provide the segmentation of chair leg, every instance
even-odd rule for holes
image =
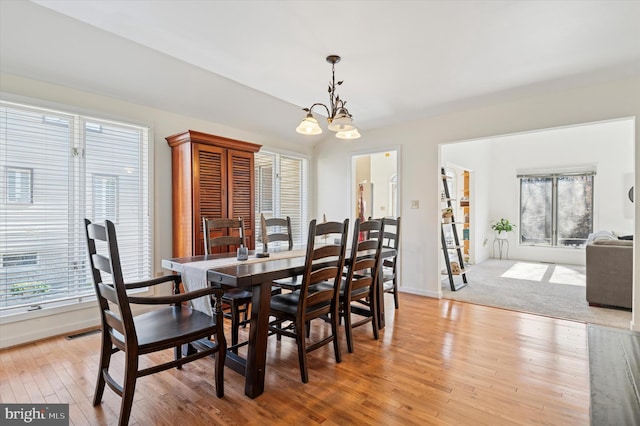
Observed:
[[[224,372],[226,356],[226,340],[224,337],[216,336],[216,339],[219,346],[219,350],[215,356],[215,376],[216,396],[221,399],[224,395]]]
[[[306,355],[306,344],[305,339],[306,331],[305,322],[299,321],[297,325],[298,325],[296,332],[296,341],[298,348],[299,365],[300,367],[301,379],[303,383],[308,383],[308,371]]]
[[[345,303],[343,309],[343,313],[345,324],[344,329],[345,327],[345,333],[347,342],[348,352],[353,353],[354,352],[353,345],[352,326],[351,315],[350,304]]]
[[[249,305],[247,302],[245,305],[244,303],[244,308],[242,309],[243,313],[242,327],[245,328],[247,328],[246,327],[248,320]]]
[[[138,356],[127,351],[126,355],[124,380],[120,413],[119,424],[120,426],[124,426],[128,425],[130,415],[132,408],[138,369]]]
[[[231,336],[232,336],[231,340],[232,346],[238,345],[239,336],[239,332],[240,314],[236,301],[231,302]],[[237,354],[239,349],[233,348],[232,351]]]
[[[333,337],[333,342],[335,358],[337,363],[341,363],[341,355],[339,341],[339,326],[338,324],[339,312],[337,308],[331,315],[331,325]]]
[[[93,405],[96,406],[100,404],[103,396],[105,385],[105,380],[104,375],[108,373],[112,350],[112,345],[107,334],[108,332],[103,329],[101,351],[98,374],[94,396]]]
[[[174,347],[174,351],[175,359],[176,361],[181,359],[182,357],[182,345],[181,345]],[[175,368],[179,370],[182,369],[182,365],[179,365]]]
[[[371,321],[373,332],[374,339],[377,340],[379,339],[379,335],[378,312],[378,304],[372,294],[370,297],[372,303],[370,303],[370,309],[372,317],[371,316]],[[372,292],[373,294],[373,290],[372,288]]]
[[[399,307],[399,301],[397,285],[397,281],[395,276],[394,274],[393,283],[393,293],[394,297],[395,309],[398,309]]]

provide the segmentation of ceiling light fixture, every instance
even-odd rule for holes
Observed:
[[[336,132],[336,137],[342,139],[356,139],[360,137],[358,130],[353,124],[353,120],[351,115],[345,107],[346,103],[336,92],[336,86],[342,85],[343,81],[335,82],[335,64],[341,60],[340,56],[336,55],[329,55],[325,60],[332,65],[332,79],[329,84],[328,89],[330,100],[329,106],[322,103],[314,103],[311,107],[302,109],[308,112],[296,129],[297,132],[306,135],[317,135],[323,132],[316,118],[312,114],[313,107],[320,106],[324,107],[327,113],[328,129]]]

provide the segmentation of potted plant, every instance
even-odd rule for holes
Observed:
[[[513,231],[516,225],[512,223],[507,219],[501,218],[500,220],[490,226],[492,230],[496,231],[496,238],[501,239],[507,239],[507,233]],[[502,234],[504,231],[504,235]]]
[[[448,207],[442,210],[442,214],[443,222],[446,223],[451,223],[453,215],[453,209],[450,207]]]

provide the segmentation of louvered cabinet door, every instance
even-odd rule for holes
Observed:
[[[193,188],[194,192],[193,201],[193,228],[194,241],[193,254],[198,255],[204,254],[204,238],[202,218],[228,218],[227,197],[227,150],[219,147],[198,144],[194,144]]]
[[[165,138],[172,150],[172,219],[173,257],[186,257],[204,254],[204,236],[202,228],[202,217],[214,218],[243,217],[246,229],[246,243],[249,248],[254,249],[254,168],[253,155],[261,149],[260,145],[195,131],[189,130]]]
[[[229,150],[227,154],[227,160],[228,168],[227,172],[228,184],[228,208],[229,217],[242,217],[244,221],[246,245],[251,249],[254,249],[254,230],[255,224],[254,201],[254,156],[252,152]]]

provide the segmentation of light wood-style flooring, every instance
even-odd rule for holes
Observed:
[[[138,379],[130,425],[265,425],[269,424],[332,425],[589,425],[589,405],[588,350],[585,324],[459,302],[401,294],[399,311],[394,310],[391,298],[386,296],[387,324],[378,341],[373,340],[369,326],[358,327],[355,332],[355,353],[349,355],[342,332],[343,362],[336,365],[330,345],[309,354],[310,381],[307,385],[300,382],[295,343],[290,339],[269,339],[266,392],[253,401],[243,394],[243,378],[228,368],[225,372],[225,397],[219,400],[214,393],[211,358],[188,364],[181,370],[171,370]],[[99,351],[99,336],[95,334],[71,340],[59,337],[0,351],[0,401],[4,403],[23,402],[70,403],[71,425],[111,425],[117,423],[120,399],[107,388],[101,405],[93,408],[92,402]],[[149,361],[173,357],[172,352],[152,356]],[[121,357],[117,356],[111,366],[122,367]]]

